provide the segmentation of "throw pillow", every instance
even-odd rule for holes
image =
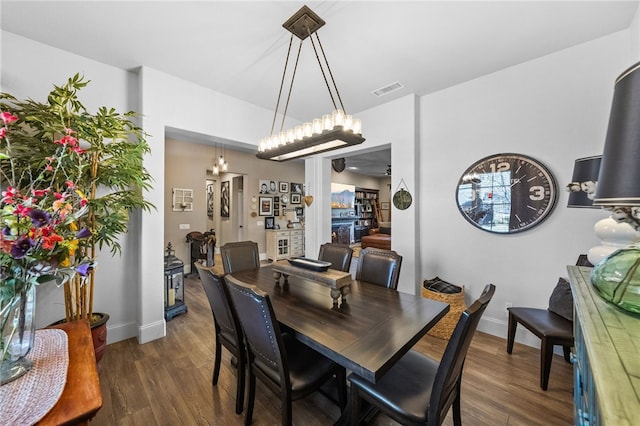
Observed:
[[[551,295],[549,301],[549,311],[553,312],[572,322],[573,320],[573,298],[569,282],[563,278],[559,278],[558,282]]]

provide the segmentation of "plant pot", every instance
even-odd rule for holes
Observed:
[[[103,356],[107,346],[107,329],[106,324],[110,317],[105,313],[94,312],[90,325],[94,349],[96,361],[98,365]],[[67,321],[63,319],[51,324],[56,325]]]

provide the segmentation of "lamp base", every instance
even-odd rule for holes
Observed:
[[[609,302],[625,310],[635,313],[640,314],[640,246],[636,245],[632,245],[618,250],[613,253],[597,264],[592,271],[591,276],[591,281],[600,296]]]
[[[587,254],[587,258],[592,265],[596,265],[602,260],[617,250],[623,248],[628,247],[636,241],[640,240],[640,233],[636,232],[628,223],[620,222],[616,221],[610,216],[597,222],[594,226],[595,233],[601,241],[600,245],[592,247]]]

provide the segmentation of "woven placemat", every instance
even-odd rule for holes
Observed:
[[[21,377],[0,387],[0,417],[2,425],[31,425],[41,419],[56,403],[60,398],[66,382],[68,363],[68,345],[67,334],[62,330],[47,329],[36,331],[33,348],[27,356],[34,363],[32,369]]]

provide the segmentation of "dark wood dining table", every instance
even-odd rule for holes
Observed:
[[[264,266],[257,270],[239,272],[231,274],[238,279],[257,286],[269,295],[278,321],[295,334],[297,339],[356,374],[374,383],[449,311],[448,304],[393,290],[353,279],[346,302],[334,307],[333,300],[327,287],[304,278],[289,276],[287,287],[283,284],[276,285],[271,266]]]

